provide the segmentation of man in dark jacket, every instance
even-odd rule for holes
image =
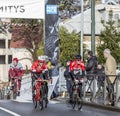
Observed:
[[[64,72],[64,76],[66,80],[66,85],[68,93],[69,94],[70,94],[71,82],[70,67],[70,61],[66,61],[66,67]]]
[[[88,51],[88,58],[86,68],[86,73],[89,74],[96,74],[97,72],[97,63],[98,65],[97,60],[96,56],[93,56],[93,52],[92,51]],[[88,76],[88,78],[89,78],[89,77]]]

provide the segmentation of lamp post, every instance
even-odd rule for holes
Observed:
[[[91,0],[91,49],[93,52],[94,55],[95,53],[95,1],[93,0]]]
[[[84,9],[84,0],[81,0],[81,28],[80,41],[80,53],[83,58],[83,41],[84,27],[84,11],[83,13]]]

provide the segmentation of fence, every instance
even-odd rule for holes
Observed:
[[[114,100],[115,106],[120,107],[120,75],[102,75],[105,76],[105,80],[103,82],[103,86],[98,86],[98,75],[94,75],[92,74],[90,75],[85,75],[84,79],[83,88],[83,100],[87,102],[97,103],[100,104],[107,105],[108,99],[108,95],[109,93],[107,89],[108,87],[108,77],[110,77],[115,78],[114,85],[113,83],[114,91]],[[66,83],[63,73],[64,75],[64,68],[60,68],[59,87],[59,91],[60,93],[66,91],[67,91],[66,88]]]
[[[109,87],[108,86],[107,80],[109,76],[113,78],[115,78],[114,85],[114,98],[115,106],[120,107],[120,75],[104,75],[105,77],[105,79],[103,83],[103,86],[98,86],[98,79],[97,81],[98,75],[85,75],[83,86],[83,100],[89,102],[97,103],[100,104],[107,105],[108,97],[108,93],[109,93],[107,89],[105,89]],[[59,78],[58,87],[59,93],[67,92],[66,85],[66,81],[64,77],[64,69],[62,66],[59,71],[60,71],[59,74]],[[25,89],[27,84],[30,86],[31,86],[31,78],[30,79],[31,75],[30,74],[23,76],[22,82],[21,93],[25,92],[24,87]],[[1,89],[0,92],[0,99],[8,99],[10,94],[10,87],[8,86],[6,87]],[[30,88],[29,86],[29,91],[31,91],[31,87]]]
[[[13,99],[13,95],[11,89],[12,88],[8,85],[3,87],[0,89],[0,99]],[[23,86],[28,83],[31,83],[31,77],[30,79],[31,75],[29,74],[25,75],[24,75],[22,79],[22,87]],[[21,90],[22,93],[24,90]],[[22,89],[23,87],[20,88]],[[1,84],[3,84],[2,82]]]

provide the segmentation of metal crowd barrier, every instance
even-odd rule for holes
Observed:
[[[106,75],[102,74],[102,76],[105,76],[105,80],[103,82],[103,86],[98,86],[98,75],[92,74],[86,74],[84,79],[83,88],[83,100],[87,102],[98,103],[98,104],[107,105],[108,99],[108,91],[107,89],[108,85],[107,80],[109,76],[115,78],[114,87],[114,100],[115,106],[120,107],[120,75]],[[61,68],[59,74],[59,91],[60,93],[66,91],[67,93],[66,86],[66,81],[64,77],[64,68]]]
[[[10,86],[4,86],[6,87],[2,87],[0,90],[0,99],[12,99],[13,98],[11,88]],[[26,84],[31,82],[31,74],[26,74],[28,75],[24,75],[22,78],[21,87]],[[4,84],[2,83],[0,83],[0,84]]]
[[[86,75],[85,78],[85,82],[83,84],[83,99],[86,100],[84,99],[89,98],[90,102],[100,103],[106,105],[107,105],[108,99],[108,89],[107,91],[108,85],[108,81],[109,77],[115,78],[115,80],[113,84],[114,90],[114,94],[113,92],[114,96],[114,100],[115,106],[119,106],[120,98],[120,75],[104,75],[105,77],[105,79],[103,83],[103,86],[99,87],[98,85],[98,81],[97,79],[98,75],[90,74],[91,75]],[[100,90],[102,87],[102,91]],[[102,97],[99,99],[97,98]]]

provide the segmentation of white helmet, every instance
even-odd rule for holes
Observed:
[[[43,62],[45,62],[44,58],[42,56],[38,56],[38,61]]]

